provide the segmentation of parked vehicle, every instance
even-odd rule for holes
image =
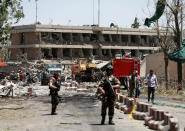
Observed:
[[[131,74],[129,73],[132,73],[136,71],[137,71],[140,76],[140,59],[136,59],[129,58],[125,59],[114,59],[113,61],[114,73],[113,71],[114,75],[115,76],[120,80],[122,85],[124,85],[123,83],[125,78]]]
[[[77,64],[73,65],[72,68],[72,75],[74,79],[78,82],[91,82],[96,81],[95,73],[96,71],[96,64],[89,62],[88,59],[84,58],[79,58],[77,62]]]
[[[54,73],[57,72],[61,75],[61,81],[64,81],[65,79],[65,73],[63,72],[62,65],[61,63],[49,63],[45,65],[46,71],[45,70],[42,74],[41,85],[47,85],[49,83],[49,79],[52,75],[53,76]]]

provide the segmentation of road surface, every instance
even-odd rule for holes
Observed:
[[[108,119],[105,125],[100,125],[101,118],[100,114],[101,106],[101,102],[96,99],[94,95],[90,94],[78,93],[72,93],[74,94],[68,93],[70,94],[64,94],[62,99],[62,103],[59,104],[57,112],[59,114],[54,116],[50,115],[51,106],[50,101],[50,97],[48,96],[29,98],[30,99],[23,98],[15,100],[6,105],[7,109],[0,109],[0,131],[124,131],[145,131],[150,130],[143,125],[143,121],[132,120],[129,116],[124,114],[117,110],[115,112],[114,123],[115,121],[116,125],[108,125]],[[12,108],[13,106],[17,106],[17,108]],[[12,100],[7,100],[10,101]]]

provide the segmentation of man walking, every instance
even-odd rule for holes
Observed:
[[[102,104],[101,114],[102,116],[101,124],[103,125],[105,121],[107,107],[109,110],[108,114],[109,116],[109,125],[114,125],[113,119],[114,113],[114,106],[116,97],[115,90],[116,89],[120,87],[120,82],[117,78],[113,76],[113,68],[111,65],[107,67],[106,72],[107,76],[106,76],[100,85],[100,88],[99,88],[103,95]]]
[[[132,72],[132,73],[129,80],[129,88],[130,94],[129,92],[130,97],[134,97],[134,91],[136,88],[136,79],[135,72]]]
[[[134,84],[136,84],[135,97],[135,98],[139,98],[140,94],[140,90],[142,85],[142,81],[140,76],[139,75],[137,70],[135,73],[136,83]]]
[[[52,108],[51,115],[56,115],[56,109],[59,102],[59,99],[58,92],[60,89],[60,76],[57,72],[55,73],[54,73],[53,77],[50,78],[49,87],[50,91],[51,99]]]
[[[156,75],[155,75],[153,70],[150,70],[150,73],[148,74],[146,80],[147,78],[148,88],[148,102],[150,102],[150,96],[152,93],[152,100],[151,98],[152,101],[152,105],[154,102],[154,98],[155,90],[156,86],[158,89],[158,84]]]

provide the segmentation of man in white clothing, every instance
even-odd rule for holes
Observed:
[[[158,84],[156,75],[155,75],[153,70],[150,70],[150,73],[148,74],[146,80],[147,78],[148,88],[148,102],[150,102],[150,96],[152,93],[152,100],[151,98],[153,104],[154,102],[154,101],[155,88],[158,88]]]

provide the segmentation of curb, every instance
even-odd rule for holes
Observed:
[[[151,130],[152,129],[160,131],[179,131],[179,123],[177,119],[172,116],[172,115],[167,112],[169,111],[159,110],[155,107],[152,107],[152,105],[147,103],[141,102],[136,102],[135,99],[126,97],[127,96],[121,95],[117,93],[116,96],[117,103],[116,101],[115,106],[115,107],[120,110],[124,112],[124,114],[130,114],[134,108],[135,105],[137,105],[137,107],[135,111],[133,111],[132,115],[135,120],[144,120],[144,125],[148,126]],[[185,129],[183,130],[185,131]]]

